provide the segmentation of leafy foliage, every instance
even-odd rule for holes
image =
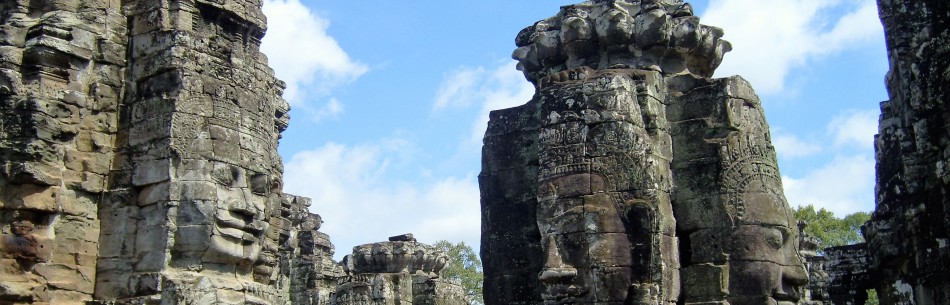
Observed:
[[[462,242],[455,244],[445,240],[441,240],[436,242],[434,246],[447,254],[450,260],[442,273],[445,278],[459,281],[467,293],[472,304],[483,304],[482,288],[483,280],[482,266],[478,254],[469,246]]]
[[[835,217],[834,213],[822,208],[817,211],[813,205],[796,207],[795,212],[795,216],[798,220],[806,222],[805,232],[813,236],[818,239],[819,251],[829,247],[856,244],[864,241],[859,229],[864,223],[870,219],[870,215],[865,212],[858,212],[847,215],[843,218],[839,218]]]
[[[868,299],[866,300],[865,305],[878,305],[880,304],[876,290],[872,289],[868,289],[870,290],[867,290],[868,295]]]
[[[865,212],[858,212],[847,215],[843,218],[838,218],[831,212],[823,208],[816,210],[813,205],[796,207],[795,212],[795,217],[799,220],[808,223],[804,230],[810,235],[817,238],[819,246],[819,252],[823,252],[824,248],[860,243],[865,241],[860,231],[862,225],[870,219],[870,214]],[[873,288],[868,291],[868,298],[864,305],[879,305],[879,300],[876,292]]]

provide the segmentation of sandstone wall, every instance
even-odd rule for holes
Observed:
[[[882,279],[876,286],[882,304],[950,304],[950,195],[950,147],[948,127],[950,70],[950,3],[938,0],[933,1],[879,0],[878,4],[885,31],[890,67],[886,80],[890,100],[881,103],[879,134],[876,139],[877,165],[876,209],[865,229],[872,267],[881,273]]]
[[[485,268],[485,300],[487,304],[781,304],[799,301],[808,277],[798,248],[798,229],[784,196],[774,151],[760,101],[747,82],[739,77],[710,79],[724,53],[732,49],[720,29],[700,24],[690,5],[679,1],[615,1],[590,1],[562,7],[558,15],[537,22],[518,33],[514,55],[519,68],[536,88],[535,96],[524,105],[492,112],[484,141],[480,183],[482,198],[482,257]]]
[[[11,0],[0,3],[0,115],[0,154],[3,164],[0,177],[0,303],[76,303],[93,298],[99,241],[100,221],[97,211],[108,188],[108,176],[112,170],[120,105],[124,87],[126,25],[119,1],[41,1]]]
[[[260,0],[6,0],[0,3],[0,175],[0,304],[332,304],[343,279],[353,275],[332,259],[334,248],[327,235],[319,231],[321,216],[309,213],[310,199],[282,193],[282,161],[276,150],[281,133],[289,124],[289,105],[281,97],[284,83],[276,79],[259,47],[266,28]],[[410,294],[404,298],[384,294],[381,302],[458,305],[466,299],[459,286],[440,279],[431,265],[428,273],[414,274],[415,269],[389,272],[405,275]]]

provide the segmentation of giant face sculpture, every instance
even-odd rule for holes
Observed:
[[[725,117],[737,129],[708,144],[700,143],[691,145],[693,151],[700,152],[703,144],[713,148],[694,155],[703,157],[690,162],[683,162],[674,173],[686,178],[680,179],[679,201],[675,203],[680,237],[690,243],[686,269],[686,302],[709,302],[725,300],[734,305],[755,304],[795,304],[801,297],[801,292],[808,279],[799,250],[798,230],[791,210],[785,200],[773,149],[768,143],[767,127],[764,122],[764,115],[755,103],[718,103],[713,100],[704,105],[716,108],[700,113],[715,121],[715,113],[728,113]],[[684,140],[694,137],[708,139],[708,135],[700,129],[696,134],[683,134]],[[722,283],[715,289],[698,288],[709,283]],[[747,84],[733,82],[731,86],[747,86]]]
[[[626,233],[622,221],[610,196],[602,193],[570,198],[561,198],[542,202],[538,209],[537,220],[542,236],[542,245],[545,265],[539,275],[543,287],[542,296],[546,304],[568,304],[598,302],[621,302],[626,299],[631,281],[631,244]],[[577,174],[560,177],[549,182],[546,186],[552,190],[570,190],[590,179],[601,179],[595,175]]]
[[[248,266],[258,260],[264,244],[268,213],[274,208],[273,196],[270,191],[270,182],[266,175],[258,174],[231,164],[211,160],[211,181],[196,182],[196,187],[208,190],[205,196],[199,200],[187,200],[179,209],[179,217],[175,249],[181,254],[179,261],[189,263],[236,264],[242,266]]]
[[[213,210],[212,227],[208,250],[203,257],[205,261],[224,263],[247,263],[255,261],[258,257],[262,248],[262,238],[267,225],[266,220],[267,212],[270,204],[268,194],[267,179],[261,179],[261,175],[247,175],[248,171],[239,167],[223,163],[215,163],[212,176],[215,183],[216,199],[212,205],[204,208]]]

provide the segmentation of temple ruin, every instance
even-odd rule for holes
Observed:
[[[720,305],[863,304],[868,289],[877,290],[882,304],[950,305],[950,150],[947,93],[950,89],[950,3],[944,0],[878,0],[892,66],[886,80],[891,99],[883,103],[877,146],[877,209],[864,231],[868,243],[820,250],[794,218],[785,197],[762,103],[742,77],[711,78],[725,53],[731,49],[722,29],[701,24],[689,4],[679,0],[593,0],[562,7],[557,15],[534,23],[516,35],[514,58],[537,92],[525,105],[492,112],[484,140],[481,186],[485,304],[665,304]],[[283,193],[283,163],[277,152],[278,139],[289,123],[289,105],[281,97],[285,84],[276,78],[259,48],[266,26],[260,0],[6,0],[0,3],[0,260],[0,304],[152,304],[461,305],[470,303],[460,285],[442,277],[447,255],[406,235],[356,247],[342,262],[333,261],[334,246],[320,229],[322,218],[310,212],[310,199]]]
[[[0,105],[4,113],[0,120],[0,153],[3,159],[0,196],[0,304],[393,304],[459,304],[466,299],[457,284],[440,278],[446,254],[410,240],[394,247],[408,261],[386,262],[394,255],[374,252],[369,256],[390,269],[348,269],[332,260],[333,246],[320,230],[321,218],[308,211],[309,199],[282,193],[282,161],[276,150],[280,134],[289,124],[289,105],[281,97],[284,84],[274,76],[259,48],[266,27],[260,1],[149,0],[63,1],[12,0],[0,2]],[[393,298],[392,285],[403,285],[394,290],[409,297]],[[372,289],[353,289],[354,284]]]
[[[558,15],[536,22],[518,34],[513,56],[537,92],[525,105],[492,112],[483,148],[482,195],[482,256],[485,267],[485,304],[865,304],[868,288],[877,290],[882,304],[950,304],[947,198],[947,117],[949,9],[945,1],[879,1],[892,66],[887,81],[892,100],[883,103],[878,149],[878,207],[864,231],[869,243],[821,249],[793,217],[784,197],[773,146],[758,96],[741,77],[709,78],[730,46],[720,29],[700,24],[689,4],[678,1],[596,0],[562,7]]]
[[[700,24],[690,5],[675,1],[594,1],[562,7],[558,15],[538,22],[519,33],[514,54],[520,68],[537,89],[534,98],[523,106],[492,112],[486,136],[481,177],[483,216],[482,256],[485,266],[485,304],[783,304],[799,300],[798,292],[808,281],[798,247],[798,228],[784,197],[774,151],[760,101],[747,82],[740,77],[710,79],[724,54],[732,49],[720,29]]]

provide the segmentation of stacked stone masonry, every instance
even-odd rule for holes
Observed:
[[[950,4],[946,1],[878,0],[892,67],[886,78],[891,100],[883,103],[877,146],[877,209],[863,231],[868,243],[823,249],[795,223],[784,197],[774,152],[758,98],[740,77],[710,79],[724,52],[731,50],[720,29],[699,24],[689,4],[674,0],[596,0],[562,7],[558,15],[538,22],[517,34],[514,58],[537,92],[526,105],[492,112],[484,141],[481,184],[483,233],[481,250],[485,267],[485,301],[492,304],[864,304],[869,288],[877,291],[882,304],[950,304],[950,206],[947,198],[950,188],[947,93],[950,88]]]
[[[910,304],[923,305],[950,304],[950,140],[950,28],[950,2],[939,0],[879,0],[878,5],[885,32],[890,68],[886,78],[889,100],[881,103],[881,114],[876,142],[877,167],[876,209],[865,228],[870,266],[881,276],[871,285],[876,289],[882,304]]]
[[[481,193],[485,304],[861,304],[867,289],[876,289],[882,304],[950,304],[950,150],[947,95],[950,78],[950,3],[940,0],[878,0],[891,63],[877,141],[877,209],[864,231],[868,244],[825,249],[820,256],[813,240],[803,235],[786,203],[761,101],[741,77],[710,78],[730,46],[718,28],[700,24],[690,5],[679,0],[593,0],[563,7],[558,14],[518,32],[514,57],[537,93],[526,105],[492,112],[484,141]],[[407,236],[355,247],[342,263],[332,260],[335,249],[321,229],[322,218],[309,212],[310,199],[284,193],[278,139],[289,123],[289,106],[281,97],[284,84],[275,78],[259,48],[266,26],[260,0],[7,0],[0,2],[0,278],[0,304],[305,304],[309,305],[468,304],[461,286],[442,277],[446,255]]]
[[[746,81],[739,77],[710,79],[724,53],[732,49],[720,29],[700,24],[690,5],[679,1],[615,1],[589,1],[561,7],[560,13],[524,29],[516,38],[518,67],[537,88],[533,99],[523,106],[492,112],[484,141],[482,171],[480,181],[482,196],[482,256],[485,267],[485,300],[487,304],[788,304],[799,300],[808,279],[798,244],[799,228],[784,197],[775,154],[760,101]]]
[[[281,132],[289,125],[289,106],[281,97],[284,86],[274,75],[259,47],[266,28],[260,0],[4,0],[0,6],[0,161],[0,304],[357,304],[336,297],[342,282],[351,277],[386,277],[369,271],[356,275],[331,258],[335,248],[320,230],[321,218],[308,212],[309,199],[282,193],[282,162],[276,151]],[[457,304],[466,298],[458,285],[441,279],[437,270],[421,275],[404,270],[382,272],[409,278],[411,298],[401,303]],[[439,256],[439,252],[426,247],[428,256]]]

